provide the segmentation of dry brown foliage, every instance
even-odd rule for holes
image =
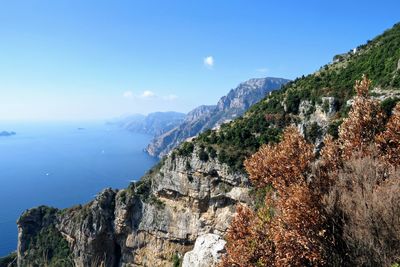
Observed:
[[[394,166],[400,166],[400,103],[398,103],[393,110],[393,114],[389,120],[386,126],[386,130],[380,134],[376,138],[376,142],[379,149],[385,161],[386,161]]]
[[[371,142],[373,142],[376,135],[383,127],[384,118],[380,106],[379,102],[368,97],[368,91],[371,83],[364,74],[362,81],[357,81],[355,87],[357,94],[347,119],[345,119],[339,129],[339,139],[341,143],[343,156],[346,158],[350,158],[353,152],[360,150],[364,150],[364,154],[368,152],[366,151],[370,146]]]
[[[275,258],[276,266],[318,266],[325,263],[325,239],[324,220],[318,203],[318,199],[308,187],[304,185],[297,185],[297,184],[287,188],[287,198],[278,198],[277,205],[279,213],[274,219],[271,226],[272,239],[275,246]]]
[[[226,237],[228,244],[226,247],[227,253],[220,265],[225,267],[236,266],[242,266],[244,267],[251,266],[255,263],[262,264],[266,264],[268,260],[273,254],[273,245],[270,241],[268,236],[269,230],[267,222],[270,218],[269,215],[269,211],[265,210],[257,212],[257,213],[246,207],[242,206],[238,206],[237,210],[237,214],[233,221]]]
[[[388,166],[377,157],[354,155],[335,176],[336,182],[329,193],[325,197],[323,202],[337,229],[336,237],[341,239],[345,245],[341,248],[344,262],[353,266],[389,266],[400,259],[400,175],[399,171],[388,172]]]
[[[400,150],[400,109],[399,104],[395,107],[394,115],[390,118],[385,131],[381,133],[384,126],[385,119],[380,107],[379,101],[371,99],[368,94],[369,87],[371,83],[364,74],[363,80],[356,82],[355,89],[357,94],[348,116],[343,122],[339,129],[339,137],[335,141],[331,136],[327,135],[324,140],[325,145],[321,151],[318,173],[318,185],[322,192],[327,192],[334,181],[333,176],[328,174],[336,172],[343,168],[343,164],[355,154],[360,154],[364,156],[370,155],[377,145],[380,149],[380,154],[388,161],[400,163],[400,158],[399,154]]]
[[[324,231],[323,226],[324,220],[319,207],[318,201],[319,197],[309,189],[305,179],[310,163],[314,158],[313,146],[307,143],[295,127],[288,127],[284,132],[282,141],[278,144],[264,146],[249,159],[245,161],[245,166],[250,176],[250,180],[258,187],[264,187],[271,184],[276,191],[268,193],[265,200],[265,207],[255,212],[245,208],[240,208],[237,215],[228,232],[227,256],[223,260],[220,266],[296,266],[319,265],[323,264],[325,260],[324,253]]]
[[[313,153],[314,147],[306,142],[295,127],[289,127],[284,132],[282,141],[278,144],[264,146],[244,163],[251,181],[255,187],[261,189],[271,185],[274,189],[267,194],[264,207],[257,210],[240,207],[227,235],[227,253],[220,266],[319,266],[323,265],[344,266],[387,266],[400,260],[400,153],[400,103],[395,108],[393,114],[386,124],[379,102],[369,98],[368,93],[370,82],[364,75],[362,80],[356,82],[355,89],[357,93],[348,117],[339,128],[339,137],[335,141],[330,135],[325,138],[323,148],[317,160]],[[306,181],[306,177],[311,177],[311,182]]]
[[[263,187],[270,184],[282,194],[285,193],[285,188],[291,184],[304,182],[304,176],[306,168],[309,166],[310,161],[314,158],[312,145],[307,143],[295,127],[292,126],[285,129],[281,143],[270,145],[264,145],[258,152],[253,155],[250,159],[246,160],[244,164],[253,184],[258,187]]]
[[[343,264],[355,266],[387,266],[399,260],[400,250],[400,229],[398,225],[400,213],[398,201],[399,175],[394,169],[400,165],[400,103],[396,107],[385,128],[384,125],[384,118],[380,109],[379,102],[369,99],[368,94],[369,81],[364,77],[363,81],[356,84],[357,96],[347,119],[343,123],[340,128],[338,141],[328,136],[325,139],[325,146],[322,150],[316,176],[321,192],[325,193],[323,204],[331,224],[330,231],[334,237],[336,248],[342,256]],[[379,132],[384,128],[383,132]]]

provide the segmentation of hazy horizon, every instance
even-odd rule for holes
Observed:
[[[147,1],[143,2],[123,1],[108,2],[90,1],[43,1],[15,1],[2,3],[0,11],[0,33],[4,41],[0,43],[0,120],[106,120],[126,114],[145,114],[157,111],[176,111],[186,113],[201,104],[215,104],[219,98],[243,81],[257,77],[278,77],[291,79],[311,73],[330,61],[335,54],[346,52],[391,27],[398,19],[398,2],[389,0],[380,1],[378,6],[372,2],[335,1],[331,3],[288,1],[270,2],[256,1],[251,4],[241,1],[218,2],[206,1],[192,3],[176,1]]]

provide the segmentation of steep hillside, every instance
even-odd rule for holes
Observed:
[[[266,94],[274,90],[278,89],[290,80],[279,78],[263,78],[261,79],[251,79],[242,83],[237,88],[233,89],[225,96],[221,98],[216,106],[201,106],[190,112],[182,123],[173,129],[161,135],[155,137],[146,149],[150,155],[160,157],[165,155],[182,142],[203,132],[208,129],[219,127],[222,124],[241,116],[251,106],[264,98]]]
[[[53,254],[47,258],[55,266],[99,266],[103,263],[107,266],[171,266],[175,258],[180,259],[184,253],[191,249],[199,235],[208,240],[211,234],[217,235],[216,244],[225,233],[235,210],[234,205],[239,202],[245,203],[250,201],[248,195],[248,182],[246,176],[230,172],[226,166],[212,159],[206,161],[199,158],[199,152],[196,147],[190,152],[180,156],[170,157],[164,160],[137,183],[133,183],[125,190],[106,189],[97,196],[95,200],[85,205],[62,210],[43,207],[30,210],[23,214],[18,222],[19,235],[18,252],[18,266],[27,266],[35,261],[39,266],[44,266],[46,259],[46,251]],[[214,256],[209,261],[217,260],[223,251],[223,246],[215,250]],[[70,245],[70,250],[60,249],[66,240]],[[62,255],[66,257],[64,265],[57,265]]]
[[[77,266],[98,266],[103,262],[108,266],[178,266],[183,260],[184,266],[200,266],[200,262],[212,267],[225,251],[223,238],[234,214],[237,202],[255,207],[264,196],[250,186],[247,175],[242,172],[243,159],[254,153],[263,144],[279,141],[283,127],[295,123],[307,138],[317,143],[324,131],[335,134],[342,118],[346,116],[353,94],[353,83],[365,73],[374,80],[374,96],[384,99],[382,106],[389,112],[399,94],[400,24],[394,27],[365,45],[359,47],[358,51],[336,57],[336,62],[325,66],[315,73],[291,82],[279,91],[274,91],[262,101],[252,106],[244,116],[221,126],[219,130],[207,131],[191,142],[185,142],[166,157],[139,182],[131,184],[127,189],[118,191],[107,189],[98,195],[95,200],[86,205],[63,210],[56,210],[42,207],[30,210],[23,214],[18,222],[19,237],[18,262],[20,266],[38,265],[57,260],[59,265],[52,266],[71,266],[72,262]],[[236,107],[243,104],[228,98],[221,101],[221,106]],[[207,112],[207,106],[192,116]],[[65,249],[66,241],[69,249]]]
[[[217,151],[220,161],[226,163],[236,170],[241,170],[244,158],[256,152],[262,144],[277,141],[279,135],[284,127],[293,123],[297,124],[304,135],[311,141],[317,141],[326,131],[336,136],[338,126],[347,114],[351,100],[354,95],[353,87],[356,80],[361,78],[364,73],[373,81],[371,94],[377,98],[388,99],[382,104],[389,105],[392,99],[400,98],[400,23],[367,43],[347,53],[334,57],[334,62],[326,65],[316,72],[288,83],[281,90],[272,92],[269,96],[253,106],[249,110],[244,116],[230,123],[223,125],[219,131],[208,131],[198,137],[196,142],[212,151]]]

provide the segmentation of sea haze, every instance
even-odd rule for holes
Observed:
[[[0,130],[15,131],[17,135],[0,137],[0,257],[16,249],[17,241],[17,232],[16,221],[23,211],[29,208],[44,204],[59,208],[64,208],[72,205],[85,203],[91,200],[98,192],[107,187],[118,188],[125,188],[130,181],[138,179],[158,161],[142,151],[150,140],[151,136],[140,134],[133,134],[115,126],[106,125],[102,122],[34,123],[0,123]]]

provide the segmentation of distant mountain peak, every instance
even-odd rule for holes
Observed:
[[[159,112],[149,113],[148,115],[136,114],[124,116],[111,122],[113,124],[119,125],[123,128],[133,132],[143,133],[153,135],[160,135],[172,129],[181,123],[182,123],[186,115],[186,114],[178,112],[170,111],[165,112]]]
[[[189,138],[193,137],[206,130],[218,127],[224,123],[240,116],[251,106],[265,97],[267,93],[280,88],[283,85],[290,81],[282,78],[267,77],[265,78],[253,78],[241,83],[235,88],[230,90],[226,96],[221,97],[216,105],[203,105],[196,108],[189,112],[181,124],[167,132],[155,137],[146,149],[150,155],[157,156],[163,156],[182,142]]]

